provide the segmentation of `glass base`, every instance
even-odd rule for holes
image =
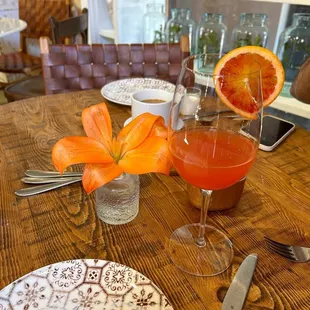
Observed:
[[[226,235],[214,227],[213,226],[205,225],[205,240],[206,242],[204,246],[198,246],[196,243],[197,236],[199,235],[199,224],[189,224],[181,227],[174,231],[170,237],[169,244],[169,254],[175,265],[182,270],[190,274],[198,276],[213,276],[224,272],[231,264],[233,257],[233,252],[232,243]]]

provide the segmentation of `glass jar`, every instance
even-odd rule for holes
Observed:
[[[202,18],[202,22],[198,26],[196,31],[195,54],[206,53],[222,53],[224,45],[227,28],[223,23],[223,15],[219,14],[205,13]]]
[[[251,45],[265,47],[267,46],[268,34],[268,29],[266,25],[268,16],[266,14],[248,13],[242,13],[240,16],[240,21],[239,25],[234,28],[232,34],[232,46],[235,48],[243,46]]]
[[[128,223],[134,219],[137,215],[139,211],[139,200],[140,184],[138,175],[134,175],[123,173],[122,175],[96,190],[96,211],[98,216],[104,223],[116,225]]]
[[[191,17],[192,13],[190,9],[181,9],[180,12],[181,32],[181,36],[184,36],[186,39],[188,36],[188,41],[191,54],[195,53],[194,52],[195,45],[194,44],[194,38],[196,26],[195,22]]]
[[[164,41],[164,29],[166,18],[164,12],[164,5],[158,4],[147,4],[147,13],[144,15],[143,19],[144,31],[144,43],[163,43]]]
[[[292,25],[285,30],[280,36],[279,45],[278,44],[277,54],[282,63],[285,70],[285,83],[281,95],[288,97],[291,97],[290,93],[290,89],[291,85],[299,70],[301,66],[306,60],[310,55],[310,13],[294,13],[293,16],[293,20]]]
[[[171,10],[171,19],[167,21],[165,28],[166,42],[169,43],[178,43],[180,42],[181,34],[181,30],[182,26],[180,18],[180,9],[174,8],[172,9]]]

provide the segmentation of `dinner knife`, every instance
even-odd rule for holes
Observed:
[[[242,310],[245,302],[255,269],[257,262],[258,258],[257,254],[253,253],[246,257],[240,266],[227,292],[222,305],[222,310]]]
[[[80,172],[65,172],[62,174],[58,173],[60,172],[52,171],[33,170],[27,170],[26,172],[25,170],[25,175],[29,177],[55,178],[56,177],[72,177],[77,176],[75,177],[82,176],[82,173]]]
[[[15,194],[18,196],[24,197],[34,195],[45,192],[51,190],[67,185],[77,182],[81,180],[80,178],[73,179],[72,181],[71,177],[69,181],[55,182],[47,184],[35,186],[36,187],[31,187],[25,188],[15,191]]]

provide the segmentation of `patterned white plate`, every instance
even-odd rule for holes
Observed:
[[[44,267],[26,275],[12,283],[0,291],[0,310],[7,310],[11,309],[16,310],[23,309],[34,310],[60,309],[71,310],[80,310],[84,309],[99,310],[173,310],[172,306],[159,288],[147,278],[138,272],[126,266],[113,262],[101,260],[85,259],[87,260],[73,260],[58,263]]]
[[[101,93],[104,98],[110,101],[123,105],[131,106],[131,94],[137,91],[145,89],[158,89],[165,90],[169,92],[174,93],[175,85],[169,82],[163,80],[148,78],[131,78],[129,79],[118,80],[107,84],[101,89]]]

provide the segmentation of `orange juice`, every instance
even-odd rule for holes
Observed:
[[[174,167],[184,180],[193,185],[202,189],[213,190],[223,189],[232,185],[239,181],[247,174],[254,162],[256,153],[256,146],[253,141],[239,134],[214,128],[206,127],[199,127],[191,130],[177,132],[172,135],[170,142],[170,150]]]

